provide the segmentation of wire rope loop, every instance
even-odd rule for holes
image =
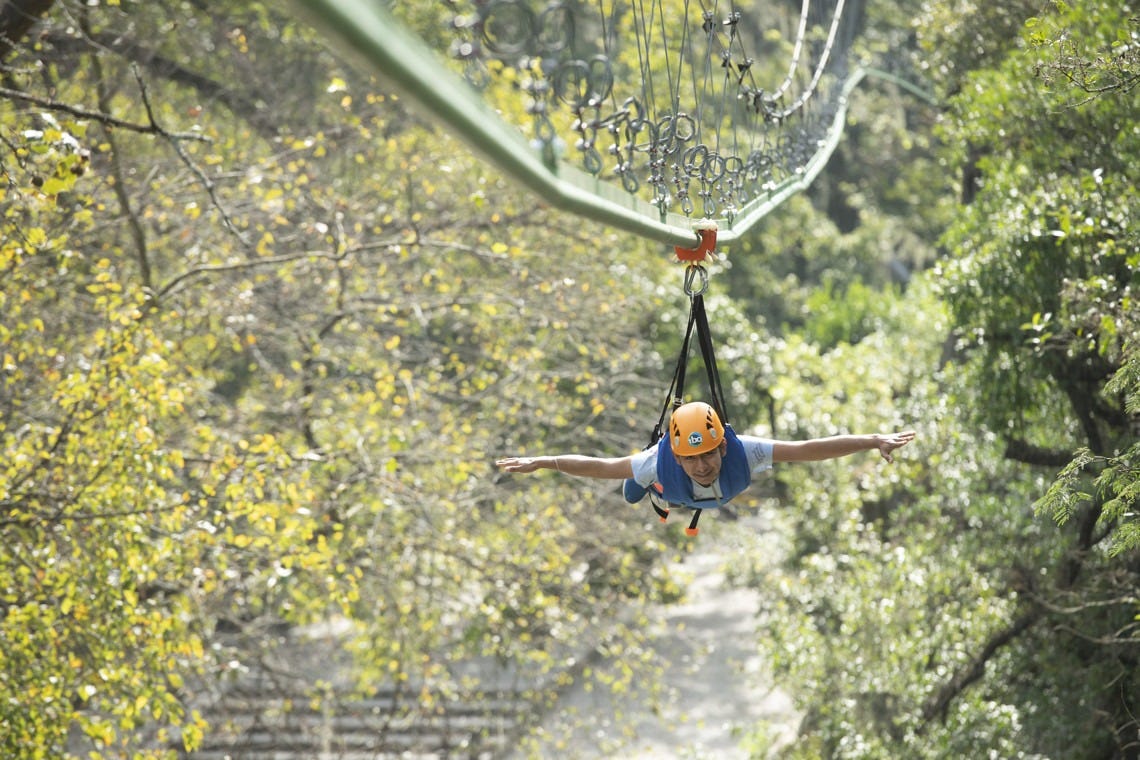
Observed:
[[[689,115],[685,113],[679,113],[674,115],[673,119],[674,129],[674,137],[681,142],[687,142],[691,140],[696,136],[697,128],[695,120]]]
[[[614,73],[609,59],[599,54],[589,60],[575,59],[561,62],[556,68],[554,74],[554,93],[557,98],[575,110],[588,106],[594,107],[600,104],[609,96],[614,84]]]
[[[701,295],[707,290],[709,282],[708,272],[703,266],[697,265],[691,265],[686,268],[684,282],[684,288],[685,294],[691,298]]]
[[[483,12],[481,20],[482,36],[487,48],[500,57],[513,56],[525,51],[533,38],[535,26],[535,15],[529,8],[517,0],[496,0]]]
[[[701,178],[711,183],[718,183],[726,174],[728,163],[726,159],[717,153],[714,152],[707,155],[704,163],[701,168]]]
[[[703,143],[699,143],[685,151],[682,161],[683,166],[687,175],[691,177],[701,175],[707,165],[709,157],[709,151],[708,146]]]
[[[632,114],[628,124],[636,124],[640,125],[646,123],[645,109],[642,103],[637,98],[630,96],[622,104],[622,110]],[[638,126],[634,131],[640,131],[642,127]]]
[[[745,169],[745,163],[739,156],[733,155],[721,159],[724,163],[724,172],[733,183],[739,184]]]
[[[545,144],[553,144],[558,137],[556,129],[553,123],[545,111],[543,111],[535,115],[535,130],[537,138]]]
[[[634,149],[639,152],[648,153],[655,157],[660,156],[660,145],[657,125],[651,121],[640,117],[635,117],[628,122],[626,127],[627,139],[635,144]],[[638,143],[638,137],[642,132],[646,132],[646,139]]]
[[[492,83],[493,78],[486,66],[481,60],[471,58],[468,62],[463,71],[463,79],[475,89],[480,91],[488,87]]]
[[[575,23],[574,10],[562,3],[554,3],[546,8],[538,17],[536,38],[539,44],[539,49],[544,57],[549,57],[573,48],[575,36]]]
[[[601,172],[604,167],[604,162],[602,156],[592,144],[587,145],[581,145],[582,159],[584,169],[592,175],[596,175]]]
[[[702,192],[703,202],[702,208],[705,217],[713,217],[718,210],[718,204],[712,198],[711,192]]]
[[[632,194],[636,193],[640,187],[640,183],[630,164],[626,163],[622,163],[617,167],[616,171],[620,176],[622,185],[625,190]]]
[[[679,150],[680,146],[694,139],[697,132],[696,124],[692,117],[684,113],[666,115],[659,120],[656,125],[657,142],[660,150],[665,154],[670,154]]]

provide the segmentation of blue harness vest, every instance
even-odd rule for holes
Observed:
[[[723,496],[719,499],[696,499],[693,494],[693,483],[673,454],[669,435],[663,436],[658,443],[656,470],[658,483],[661,487],[661,498],[672,504],[698,509],[711,509],[719,507],[746,489],[751,483],[751,474],[743,444],[730,426],[725,426],[725,437],[727,446],[718,480]]]

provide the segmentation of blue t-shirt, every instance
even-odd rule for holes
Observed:
[[[771,469],[772,465],[773,440],[739,434],[738,438],[742,444],[749,469],[752,475]],[[657,469],[658,447],[655,445],[633,455],[631,462],[633,470],[633,480],[639,485],[647,488],[657,481]],[[693,497],[698,500],[723,500],[719,480],[707,487],[692,481]]]

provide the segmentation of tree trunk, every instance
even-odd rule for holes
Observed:
[[[54,0],[7,0],[0,3],[0,61],[5,60],[15,47],[23,40],[35,23],[47,13],[54,4]]]

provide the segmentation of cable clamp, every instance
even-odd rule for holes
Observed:
[[[675,246],[676,255],[680,261],[697,264],[714,259],[716,251],[717,226],[715,221],[706,219],[694,223],[693,228],[701,239],[695,248],[686,248],[682,246]]]

